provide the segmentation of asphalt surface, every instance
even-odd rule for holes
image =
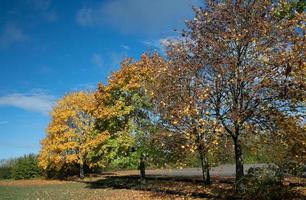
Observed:
[[[201,177],[202,173],[201,168],[185,168],[183,169],[164,169],[150,170],[146,170],[146,174],[149,175],[156,176],[187,177]],[[227,165],[223,165],[216,167],[212,167],[210,170],[210,174],[211,176],[224,177],[228,177],[235,176],[235,165],[225,164]],[[116,172],[117,175],[138,175],[140,171],[134,170],[127,170],[129,171],[124,171]],[[266,164],[246,164],[245,163],[244,168],[245,173],[247,173],[248,169],[252,167],[264,167],[268,165]]]

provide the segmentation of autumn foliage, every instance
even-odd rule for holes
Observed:
[[[76,165],[80,165],[80,177],[84,176],[83,168],[85,164],[91,167],[90,158],[90,150],[102,142],[107,138],[107,134],[96,134],[94,127],[95,120],[92,114],[95,104],[94,96],[92,93],[82,92],[74,92],[67,95],[56,104],[51,114],[52,120],[47,129],[48,136],[42,141],[42,149],[39,158],[40,162],[39,163],[44,170],[53,170],[57,171],[64,170],[68,170]]]
[[[198,159],[197,163],[202,167],[203,182],[211,183],[209,171],[212,164],[218,162],[214,158],[232,151],[236,168],[236,180],[239,184],[244,176],[244,150],[248,149],[252,152],[263,152],[279,167],[305,164],[305,80],[305,13],[290,6],[290,14],[283,14],[285,7],[290,1],[275,2],[262,0],[260,1],[208,1],[204,8],[194,8],[195,17],[187,22],[180,39],[169,41],[165,49],[166,55],[162,56],[156,52],[152,54],[143,54],[137,62],[130,58],[122,61],[120,69],[111,75],[107,84],[99,83],[95,92],[75,92],[65,95],[53,108],[46,138],[42,142],[42,149],[39,156],[39,164],[45,170],[65,171],[78,166],[82,178],[84,174],[84,166],[89,168],[100,167],[104,168],[109,167],[122,168],[127,167],[140,169],[141,178],[145,180],[145,170],[147,166],[167,165],[167,163],[179,163],[185,167],[186,157],[191,155]]]

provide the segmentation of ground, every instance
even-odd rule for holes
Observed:
[[[79,199],[81,200],[90,199],[88,200],[105,199],[150,199],[154,198],[152,193],[143,191],[130,190],[124,189],[114,189],[110,188],[100,189],[92,189],[88,187],[86,183],[72,182],[60,182],[56,183],[47,181],[36,180],[31,182],[22,181],[18,181],[15,186],[13,183],[8,186],[0,186],[0,199],[15,200],[73,200]]]
[[[103,174],[89,177],[84,180],[65,181],[51,180],[44,180],[38,179],[36,180],[0,181],[0,199],[13,200],[33,200],[51,200],[94,199],[140,199],[217,199],[226,199],[233,198],[233,167],[227,165],[212,169],[212,174],[213,184],[210,186],[205,186],[201,183],[200,176],[200,169],[194,168],[179,170],[147,170],[148,178],[146,184],[141,184],[138,177],[138,171],[123,171]],[[292,178],[286,180],[286,185],[292,185],[291,189],[295,194],[300,194],[293,199],[301,199],[306,197],[305,179]]]
[[[21,200],[31,199],[38,200],[44,199],[48,200],[81,199],[140,199],[197,199],[207,199],[218,197],[225,199],[219,193],[232,187],[227,184],[214,184],[209,187],[205,187],[196,182],[191,182],[168,180],[148,180],[145,185],[141,185],[137,178],[124,176],[112,177],[106,176],[108,177],[96,177],[91,180],[88,179],[83,182],[71,181],[60,181],[38,180],[24,181],[26,180],[0,182],[0,199]]]

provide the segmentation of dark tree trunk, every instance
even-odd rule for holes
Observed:
[[[209,170],[208,160],[203,152],[204,151],[199,150],[199,154],[201,162],[202,173],[203,181],[204,184],[209,184],[211,183],[210,179],[210,175]]]
[[[201,164],[202,171],[203,183],[206,184],[210,184],[210,180],[209,169],[208,160],[205,154],[204,147],[203,147],[201,134],[198,133],[196,129],[196,128],[193,129],[194,133],[196,136],[196,141],[195,141],[198,147],[198,151]]]
[[[139,166],[140,174],[141,182],[144,183],[146,182],[145,171],[145,160],[143,155],[140,156],[140,161]]]
[[[208,158],[205,158],[206,162],[206,178],[205,183],[207,184],[211,184],[210,176],[209,165]]]
[[[204,184],[206,182],[205,169],[204,156],[203,157],[202,152],[199,152],[201,163],[202,174],[203,182]]]
[[[233,137],[234,146],[235,150],[235,156],[236,172],[236,184],[240,185],[239,184],[244,175],[244,168],[242,158],[242,151],[240,142],[238,138],[239,137]]]
[[[81,179],[84,179],[85,175],[84,177],[84,164],[82,163],[81,162],[80,167],[79,175]]]

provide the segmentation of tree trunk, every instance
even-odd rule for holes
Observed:
[[[208,158],[205,157],[206,165],[206,177],[205,184],[210,184],[211,183],[210,176],[209,165]]]
[[[199,150],[199,154],[201,162],[202,173],[203,181],[204,184],[210,184],[210,178],[209,169],[208,160],[204,154],[203,151]]]
[[[80,163],[80,168],[79,175],[81,179],[84,179],[84,164],[82,163]]]
[[[196,128],[193,129],[194,133],[196,136],[196,141],[195,141],[198,147],[199,159],[200,157],[202,171],[203,183],[206,184],[210,184],[210,180],[209,169],[208,160],[205,154],[204,147],[203,147],[201,134],[198,133],[196,129]]]
[[[238,138],[239,137],[233,137],[234,146],[235,150],[235,156],[236,172],[236,183],[238,186],[240,182],[244,175],[244,168],[242,158],[242,151],[240,142]]]
[[[145,175],[145,160],[143,154],[141,154],[140,159],[139,167],[140,173],[141,183],[145,183],[146,182]]]

